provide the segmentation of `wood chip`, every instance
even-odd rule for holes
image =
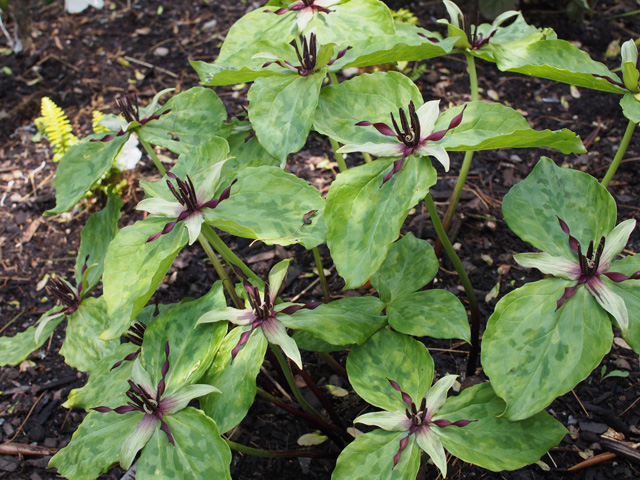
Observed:
[[[42,220],[38,218],[32,222],[28,227],[23,234],[21,241],[22,244],[28,243],[33,237],[39,226],[42,222]]]

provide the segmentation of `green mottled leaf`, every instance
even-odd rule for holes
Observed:
[[[567,392],[588,376],[610,349],[613,336],[607,313],[599,306],[593,296],[582,286],[556,311],[557,302],[562,296],[565,288],[576,283],[558,278],[550,278],[528,284],[510,293],[500,300],[488,322],[483,338],[482,364],[495,392],[508,404],[504,414],[509,420],[520,420],[530,417],[544,408],[557,397]]]
[[[166,396],[188,384],[197,383],[209,368],[227,330],[226,322],[207,323],[195,326],[197,321],[206,311],[226,307],[226,300],[223,293],[222,282],[217,281],[206,295],[198,299],[185,299],[162,312],[146,329],[142,349],[142,364],[150,374],[155,384],[159,381],[161,368],[166,358],[164,348],[168,340],[170,348],[169,369],[166,380]]]
[[[96,181],[111,168],[113,161],[118,154],[130,135],[126,134],[106,142],[90,140],[103,138],[106,134],[102,133],[90,136],[78,143],[71,146],[60,160],[58,166],[53,184],[56,191],[56,208],[44,212],[45,216],[58,214],[66,211],[75,206]]]
[[[572,235],[583,245],[587,245],[591,241],[609,233],[615,227],[616,215],[616,205],[614,199],[598,181],[590,175],[571,169],[558,167],[548,158],[542,157],[527,178],[514,186],[503,199],[503,212],[509,228],[521,238],[537,248],[553,255],[575,259],[575,254],[569,247],[568,237],[562,230],[556,217],[561,218],[569,227]]]
[[[103,265],[109,243],[115,236],[118,230],[118,222],[121,217],[121,209],[124,202],[110,189],[108,193],[107,204],[102,210],[91,215],[81,232],[80,246],[76,260],[75,269],[76,284],[79,285],[82,278],[82,270],[86,260],[88,265],[98,264],[88,272],[88,285],[83,285],[83,296],[99,282],[103,272]]]
[[[503,71],[510,71],[603,91],[624,94],[626,90],[614,85],[602,78],[595,77],[594,75],[600,75],[620,82],[619,78],[604,65],[591,59],[588,54],[569,42],[563,40],[551,39],[535,42],[518,48],[510,45],[492,45],[493,54],[499,69]]]
[[[105,302],[103,297],[97,298],[84,298],[75,312],[67,317],[68,321],[65,340],[60,352],[65,358],[65,363],[83,372],[90,372],[97,368],[102,359],[119,346],[119,340],[103,340],[99,339],[100,334],[109,326],[109,318],[107,314]]]
[[[361,344],[376,331],[386,324],[386,317],[380,315],[385,306],[378,298],[370,296],[364,297],[348,297],[318,306],[314,309],[301,309],[291,315],[280,314],[276,317],[289,328],[306,331],[318,338],[327,342],[343,345]]]
[[[117,338],[128,329],[132,319],[139,313],[158,287],[179,251],[184,247],[188,239],[188,231],[182,225],[178,225],[168,234],[162,235],[154,241],[147,243],[148,237],[161,231],[167,222],[165,218],[151,217],[120,230],[109,246],[105,260],[105,267],[103,277],[104,295],[112,325],[101,336],[104,340]]]
[[[398,383],[404,392],[408,393],[412,399],[422,399],[430,388],[433,379],[434,369],[433,361],[426,347],[421,343],[403,334],[384,329],[374,334],[362,345],[352,347],[347,360],[347,370],[349,378],[354,389],[364,400],[371,404],[388,411],[405,411],[406,405],[402,399],[401,394],[390,385],[389,379]]]
[[[329,69],[336,70],[349,67],[361,67],[389,63],[399,61],[417,61],[445,55],[451,52],[457,39],[449,38],[433,43],[418,34],[422,34],[429,38],[438,38],[438,35],[411,24],[398,22],[395,26],[395,35],[373,36],[354,43],[353,48],[348,51],[343,58],[337,61]]]
[[[213,393],[201,398],[200,403],[203,410],[216,422],[221,432],[226,432],[236,427],[246,415],[254,400],[256,392],[256,378],[264,361],[264,357],[268,343],[265,336],[258,332],[252,334],[246,344],[242,346],[232,363],[231,360],[231,353],[238,343],[244,328],[234,328],[225,338],[210,369],[205,375],[201,382],[212,385],[221,390],[221,394]]]
[[[230,126],[223,123],[227,118],[226,110],[222,102],[212,90],[201,87],[195,87],[173,97],[162,107],[161,111],[172,110],[168,113],[140,127],[137,133],[141,139],[156,145],[165,147],[176,153],[184,153],[206,141],[213,135],[226,136],[230,130]],[[174,136],[178,137],[179,141],[174,140]]]
[[[304,77],[293,73],[286,75],[257,78],[247,94],[249,102],[249,116],[254,130],[259,141],[269,154],[277,158],[284,158],[288,154],[300,150],[306,142],[318,102],[318,97],[323,80],[326,75],[326,69]]]
[[[167,480],[173,479],[178,480],[226,479],[231,480],[229,469],[231,458],[231,453],[226,443],[221,437],[215,423],[202,412],[191,407],[187,408],[173,415],[164,416],[164,419],[169,426],[176,445],[170,444],[165,433],[158,428],[143,450],[137,465],[136,480],[156,480],[160,478]]]
[[[587,152],[579,137],[568,129],[554,131],[548,130],[538,131],[530,128],[524,117],[515,110],[497,103],[478,102],[467,102],[461,123],[445,136],[439,144],[449,151],[484,150],[492,150],[498,148],[546,147],[556,149],[564,153],[582,153]],[[458,106],[447,110],[439,117],[435,127],[435,131],[447,129],[452,119],[461,112],[464,106]]]
[[[419,337],[426,336],[433,338],[458,338],[470,342],[470,332],[468,318],[464,307],[456,296],[445,290],[434,289],[404,294],[394,299],[387,307],[389,325],[399,332]]]
[[[640,123],[640,102],[635,95],[640,96],[640,94],[627,93],[621,98],[620,103],[622,108],[623,114],[626,118],[635,123]]]
[[[504,410],[505,404],[493,391],[489,382],[467,388],[458,397],[449,397],[437,415],[453,422],[459,420],[476,420],[463,427],[454,427],[436,428],[444,447],[451,453],[466,462],[474,464],[493,471],[514,470],[535,462],[551,448],[558,445],[567,431],[558,421],[545,412],[541,412],[525,420],[515,422],[500,416]]]
[[[125,393],[129,388],[128,381],[131,377],[133,361],[125,361],[118,367],[112,370],[113,366],[131,353],[135,352],[138,347],[132,343],[123,343],[102,359],[98,366],[92,371],[87,382],[83,387],[71,390],[68,400],[62,405],[67,408],[78,407],[87,410],[92,407],[103,406],[115,408],[126,403]]]
[[[108,470],[111,465],[119,460],[123,440],[132,433],[142,416],[140,412],[132,412],[120,415],[114,412],[102,413],[92,411],[85,418],[74,434],[69,444],[55,455],[49,463],[49,467],[56,467],[60,475],[73,480],[93,480]]]
[[[390,303],[398,296],[418,290],[432,280],[438,272],[439,264],[432,247],[427,241],[417,238],[410,232],[392,245],[379,271],[371,277],[371,283],[378,292],[383,302]]]
[[[640,353],[640,280],[628,280],[617,283],[609,281],[605,277],[601,276],[602,281],[616,294],[620,296],[624,299],[629,315],[629,326],[627,331],[623,333],[623,337],[636,353]],[[640,256],[634,255],[613,263],[609,271],[624,273],[629,276],[640,270]],[[613,317],[609,317],[614,321]]]
[[[419,90],[409,78],[397,72],[379,72],[371,74],[364,74],[353,78],[338,85],[331,85],[323,88],[320,94],[317,110],[314,119],[314,129],[320,133],[343,143],[363,144],[369,142],[380,142],[381,135],[372,127],[355,126],[359,121],[381,122],[390,123],[390,113],[397,114],[399,108],[406,109],[411,100],[417,105],[421,105],[423,101]]]
[[[57,306],[44,313],[40,318],[36,324],[28,328],[23,332],[18,333],[12,337],[4,336],[0,337],[0,366],[11,365],[17,365],[28,357],[32,352],[41,347],[55,329],[66,317],[63,315],[49,321],[45,327],[41,335],[41,341],[37,342],[35,336],[35,332],[38,322],[50,315],[59,312],[62,307]]]
[[[414,206],[427,194],[429,189],[436,181],[436,173],[429,159],[409,157],[405,161],[402,169],[382,186],[383,178],[391,169],[393,159],[385,158],[351,169],[338,175],[329,190],[325,214],[328,230],[327,243],[338,272],[345,280],[347,288],[358,287],[366,282],[381,266],[392,244],[399,237],[400,229],[410,209]]]
[[[323,214],[324,202],[317,189],[311,186],[305,181],[276,167],[262,166],[264,167],[246,168],[238,173],[238,180],[229,199],[221,203],[214,209],[205,211],[206,222],[236,236],[259,239],[267,244],[286,245],[300,243],[307,248],[313,248],[326,240],[326,227]],[[310,219],[312,224],[304,224],[304,215],[313,210],[318,210]]]
[[[345,350],[347,346],[334,345],[318,338],[312,335],[310,332],[300,330],[295,332],[292,336],[300,350],[304,350],[316,352],[332,352]]]
[[[415,435],[410,440],[402,454],[399,462],[394,469],[393,460],[399,449],[399,441],[407,435],[407,431],[397,432],[388,432],[380,429],[376,429],[357,438],[343,450],[338,458],[335,470],[332,475],[332,480],[369,480],[374,478],[378,480],[415,480],[420,464],[421,451],[415,441]]]
[[[251,132],[242,132],[229,136],[228,140],[232,158],[226,162],[222,177],[230,180],[232,175],[236,175],[241,169],[249,167],[270,166],[277,166],[283,169],[286,164],[286,157],[279,159],[273,157],[264,149],[255,136],[247,140],[248,136]],[[223,180],[222,183],[228,183]]]

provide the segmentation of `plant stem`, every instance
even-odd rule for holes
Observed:
[[[606,174],[601,183],[606,188],[615,174],[617,170],[626,151],[634,131],[637,124],[629,120],[627,127],[618,149],[614,158]]]
[[[329,72],[329,76],[332,84],[334,85],[338,85],[339,83],[339,82],[335,73],[336,72]]]
[[[250,455],[265,458],[292,458],[299,457],[320,458],[335,457],[337,453],[329,452],[302,450],[267,450],[250,447],[225,439],[225,440],[230,448],[236,451]]]
[[[346,165],[343,155],[337,151],[340,147],[337,141],[336,141],[332,138],[329,137],[330,142],[333,150],[336,161],[337,161],[340,172],[345,172],[348,168]]]
[[[475,57],[465,51],[465,57],[467,62],[470,85],[471,95],[471,100],[475,101],[479,100],[478,85],[477,74],[475,64]]]
[[[365,152],[361,152],[365,161],[365,163],[371,163],[372,161],[371,155],[369,153]]]
[[[156,167],[160,172],[163,177],[166,173],[166,170],[155,152],[148,142],[145,141],[138,137],[139,141],[147,153],[148,153]]]
[[[303,409],[319,421],[325,423],[326,422],[317,410],[314,409],[306,400],[303,396],[300,390],[296,384],[290,367],[282,351],[278,345],[270,344],[270,346],[281,368],[289,386],[296,399]]]
[[[203,228],[202,232],[207,239],[211,244],[215,250],[219,253],[226,263],[230,266],[234,265],[240,268],[243,273],[250,279],[256,280],[260,286],[264,283],[223,241],[212,228]]]
[[[344,428],[341,418],[337,414],[328,398],[324,394],[316,384],[306,370],[302,369],[303,370],[299,370],[302,377],[307,385],[326,410],[333,422],[339,427]]]
[[[324,272],[321,256],[320,256],[318,247],[315,247],[312,249],[316,266],[322,287],[324,296],[324,299],[327,303],[331,301],[331,297],[328,286],[326,278]]]
[[[201,245],[222,281],[224,286],[237,309],[242,309],[244,305],[242,301],[238,297],[235,291],[234,283],[229,278],[224,268],[218,259],[209,242],[202,232],[201,232],[198,238]]]
[[[474,375],[477,363],[477,359],[479,351],[479,325],[480,321],[477,300],[475,293],[466,271],[449,240],[438,215],[430,192],[425,198],[425,202],[433,223],[434,227],[441,242],[458,275],[468,297],[470,306],[472,322],[471,323],[471,345],[469,359],[467,366],[467,377]]]
[[[324,360],[329,366],[331,368],[341,377],[348,382],[349,380],[347,372],[345,368],[332,357],[330,353],[324,352],[317,352],[318,356]]]

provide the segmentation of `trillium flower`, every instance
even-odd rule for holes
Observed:
[[[233,360],[237,355],[241,347],[246,344],[253,332],[257,330],[266,338],[269,343],[280,346],[285,354],[289,358],[302,370],[302,363],[300,353],[296,342],[287,334],[285,325],[276,316],[281,313],[289,315],[303,308],[315,308],[318,304],[310,304],[304,305],[285,302],[276,305],[276,299],[284,288],[283,284],[290,260],[285,260],[275,265],[269,273],[269,283],[265,283],[264,293],[261,297],[259,289],[250,283],[241,271],[236,268],[236,272],[243,280],[250,307],[245,309],[238,309],[227,307],[211,311],[200,317],[196,324],[223,321],[227,321],[246,328],[231,354]]]
[[[212,169],[200,186],[197,191],[190,177],[186,175],[186,182],[180,179],[174,174],[168,171],[167,176],[176,181],[177,189],[168,178],[166,183],[176,200],[172,201],[161,198],[152,198],[144,199],[137,205],[136,209],[146,211],[150,213],[177,219],[166,224],[162,231],[150,236],[147,242],[154,241],[162,235],[171,232],[177,223],[183,221],[189,233],[189,245],[193,244],[199,236],[204,217],[203,208],[215,208],[220,202],[229,198],[231,188],[237,180],[233,181],[230,186],[226,188],[218,199],[206,200],[215,188],[219,179],[221,165],[224,161]]]
[[[342,0],[296,0],[287,7],[284,7],[274,11],[269,10],[265,10],[265,13],[274,13],[278,15],[282,15],[291,12],[297,12],[296,19],[298,27],[298,31],[302,33],[316,13],[320,12],[329,14],[333,12],[327,8],[337,4]]]
[[[621,273],[609,271],[613,260],[624,248],[636,224],[635,220],[627,220],[618,225],[607,235],[601,237],[597,245],[592,240],[589,244],[585,255],[578,240],[571,235],[568,225],[562,220],[558,218],[562,231],[569,236],[569,246],[577,257],[571,258],[553,256],[545,252],[517,254],[513,257],[519,265],[529,268],[536,268],[543,273],[578,282],[574,285],[566,288],[562,296],[558,301],[556,310],[560,308],[568,299],[572,297],[580,286],[584,285],[601,307],[614,317],[623,332],[627,330],[629,323],[629,317],[627,308],[623,299],[612,291],[602,280],[602,275],[614,282],[620,282],[631,279],[640,279],[640,270],[629,277]]]
[[[114,409],[103,406],[92,408],[99,412],[104,413],[113,411],[119,414],[138,412],[143,414],[135,429],[124,441],[120,455],[120,464],[125,470],[130,467],[137,454],[148,442],[158,427],[165,433],[170,443],[176,445],[169,427],[163,419],[164,415],[172,415],[186,408],[191,400],[212,393],[221,393],[219,389],[210,385],[200,384],[189,385],[176,392],[165,396],[165,380],[169,367],[169,344],[168,341],[165,345],[165,360],[161,369],[161,379],[155,387],[149,374],[142,366],[139,359],[135,361],[132,371],[132,378],[128,381],[130,389],[125,393],[129,399],[127,404]]]
[[[479,17],[480,13],[478,12],[476,23],[473,27],[467,15],[464,15],[458,6],[450,0],[443,0],[448,13],[450,17],[450,21],[443,19],[439,19],[438,23],[448,24],[449,37],[460,37],[454,46],[474,50],[479,49],[489,42],[491,38],[497,31],[501,24],[513,17],[519,15],[519,12],[511,10],[504,12],[494,19],[491,25],[486,24],[481,26],[479,24]],[[479,28],[485,32],[479,32]]]
[[[400,440],[398,452],[394,456],[394,467],[399,463],[403,450],[412,442],[416,442],[421,449],[429,455],[444,477],[446,477],[447,466],[445,450],[439,437],[439,430],[448,426],[464,427],[474,420],[460,420],[453,422],[437,417],[437,412],[445,403],[447,395],[457,376],[453,375],[447,375],[434,384],[421,401],[418,407],[409,394],[405,393],[397,382],[387,379],[395,390],[401,393],[402,399],[407,406],[404,412],[400,411],[388,412],[377,412],[361,415],[353,422],[376,426],[388,431],[408,431],[407,435]]]
[[[299,38],[300,48],[295,39],[291,43],[295,50],[300,66],[295,66],[289,62],[278,57],[277,55],[266,52],[261,52],[254,55],[252,59],[261,58],[272,60],[263,64],[262,68],[275,64],[301,76],[308,76],[326,65],[331,65],[336,61],[343,57],[348,50],[353,47],[348,47],[338,52],[337,56],[333,59],[329,59],[333,49],[333,45],[325,45],[318,51],[316,35],[312,32],[308,38],[301,35]],[[318,63],[318,58],[324,59]],[[330,53],[328,49],[332,49]]]
[[[449,157],[443,146],[429,143],[441,140],[448,131],[456,127],[461,123],[466,105],[461,113],[452,119],[447,129],[434,132],[434,128],[439,114],[439,100],[434,100],[423,104],[417,111],[412,100],[408,107],[408,116],[404,109],[399,109],[399,125],[392,111],[390,115],[393,128],[386,123],[372,123],[364,120],[355,124],[359,126],[372,126],[382,134],[397,139],[391,143],[375,143],[369,142],[362,144],[346,144],[339,149],[338,153],[364,152],[383,157],[400,157],[394,164],[392,170],[383,178],[383,184],[402,168],[405,159],[411,155],[419,157],[428,156],[434,156],[444,167],[445,171],[449,171]]]
[[[131,343],[139,347],[137,350],[125,356],[124,359],[117,362],[111,367],[111,371],[112,370],[118,367],[126,361],[130,361],[136,358],[141,352],[141,348],[144,337],[144,334],[146,330],[146,325],[140,322],[134,322],[125,335],[130,339]]]

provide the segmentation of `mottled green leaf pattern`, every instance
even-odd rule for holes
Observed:
[[[305,181],[276,167],[264,167],[244,168],[238,175],[238,181],[234,186],[231,196],[227,201],[221,202],[214,210],[208,209],[205,213],[207,223],[237,236],[248,238],[256,238],[268,244],[286,245],[300,243],[309,249],[325,241],[326,237],[326,226],[324,220],[324,202],[317,189],[311,186]],[[304,215],[312,210],[318,210],[310,219],[312,224],[304,224]]]
[[[399,392],[392,388],[388,378],[398,383],[404,392],[408,393],[412,399],[422,399],[431,386],[434,372],[434,366],[432,358],[423,344],[407,336],[384,328],[372,336],[363,345],[353,347],[349,354],[347,361],[347,372],[352,385],[357,394],[369,403],[383,409],[390,411],[404,411],[406,407]]]
[[[221,390],[222,394],[210,394],[200,399],[201,407],[217,424],[221,432],[226,432],[236,427],[246,415],[254,400],[256,392],[256,378],[264,361],[264,357],[268,343],[264,335],[254,332],[245,345],[241,347],[235,359],[231,363],[231,352],[238,343],[241,334],[244,329],[235,327],[225,338],[211,367],[200,382],[212,385]]]
[[[78,143],[71,146],[59,162],[53,184],[56,191],[56,207],[45,212],[45,216],[58,214],[66,211],[75,206],[96,181],[111,168],[114,160],[129,137],[129,133],[105,142],[97,141],[93,142],[92,139],[101,139],[106,135],[103,133],[90,136]]]
[[[504,410],[505,404],[493,391],[489,382],[467,388],[458,397],[450,397],[439,411],[438,416],[453,422],[460,420],[476,420],[462,428],[452,427],[438,428],[438,434],[445,448],[455,456],[465,461],[493,471],[514,470],[537,461],[551,448],[559,443],[568,431],[557,421],[545,412],[541,412],[525,420],[515,422],[500,416]]]
[[[596,240],[607,234],[615,227],[616,215],[615,199],[590,175],[571,169],[558,167],[548,158],[543,156],[527,178],[514,186],[503,199],[503,212],[509,228],[521,238],[537,248],[553,255],[575,258],[575,254],[569,247],[568,237],[562,230],[556,216],[562,219],[569,227],[572,235],[583,245],[588,245],[591,240]]]
[[[102,340],[98,337],[110,325],[103,296],[98,298],[84,298],[75,313],[67,317],[68,321],[65,340],[60,352],[65,358],[65,363],[83,372],[91,372],[97,368],[102,359],[119,346],[119,340]]]
[[[628,280],[618,283],[612,282],[607,279],[600,277],[613,292],[623,298],[627,307],[629,315],[629,329],[622,335],[628,344],[633,348],[636,353],[640,354],[640,280]],[[609,271],[624,273],[629,276],[640,270],[640,256],[634,255],[613,263]]]
[[[422,337],[441,338],[445,339],[452,338],[463,339],[470,343],[470,332],[468,318],[464,307],[458,298],[446,290],[434,289],[410,293],[395,298],[387,307],[389,325],[397,331],[410,335]]]
[[[161,282],[179,251],[186,245],[188,238],[187,229],[179,223],[169,234],[160,236],[157,240],[147,243],[148,237],[162,230],[168,220],[156,217],[140,221],[119,231],[109,246],[105,260],[105,268],[103,278],[105,300],[107,304],[111,325],[100,337],[104,339],[117,338],[127,330],[132,320],[142,309]]]
[[[382,186],[383,178],[389,171],[394,159],[381,159],[349,170],[338,175],[329,190],[325,214],[328,230],[327,243],[338,272],[345,280],[347,289],[357,287],[363,284],[380,268],[392,244],[399,237],[400,229],[410,209],[414,206],[427,194],[429,189],[436,181],[436,173],[428,158],[417,158],[411,157],[404,161],[403,169]]]
[[[175,445],[170,444],[165,433],[158,429],[142,451],[136,471],[136,480],[172,480],[231,479],[229,468],[231,460],[231,453],[226,443],[221,437],[215,423],[202,412],[191,407],[187,408],[177,413],[163,417],[170,428],[175,441]]]
[[[526,285],[510,293],[499,301],[489,321],[483,337],[482,364],[495,392],[508,404],[504,414],[511,420],[520,420],[530,417],[544,408],[555,398],[567,392],[590,374],[610,348],[613,337],[608,315],[597,303],[593,296],[583,286],[556,311],[556,306],[566,287],[576,283],[557,278],[550,278]]]

